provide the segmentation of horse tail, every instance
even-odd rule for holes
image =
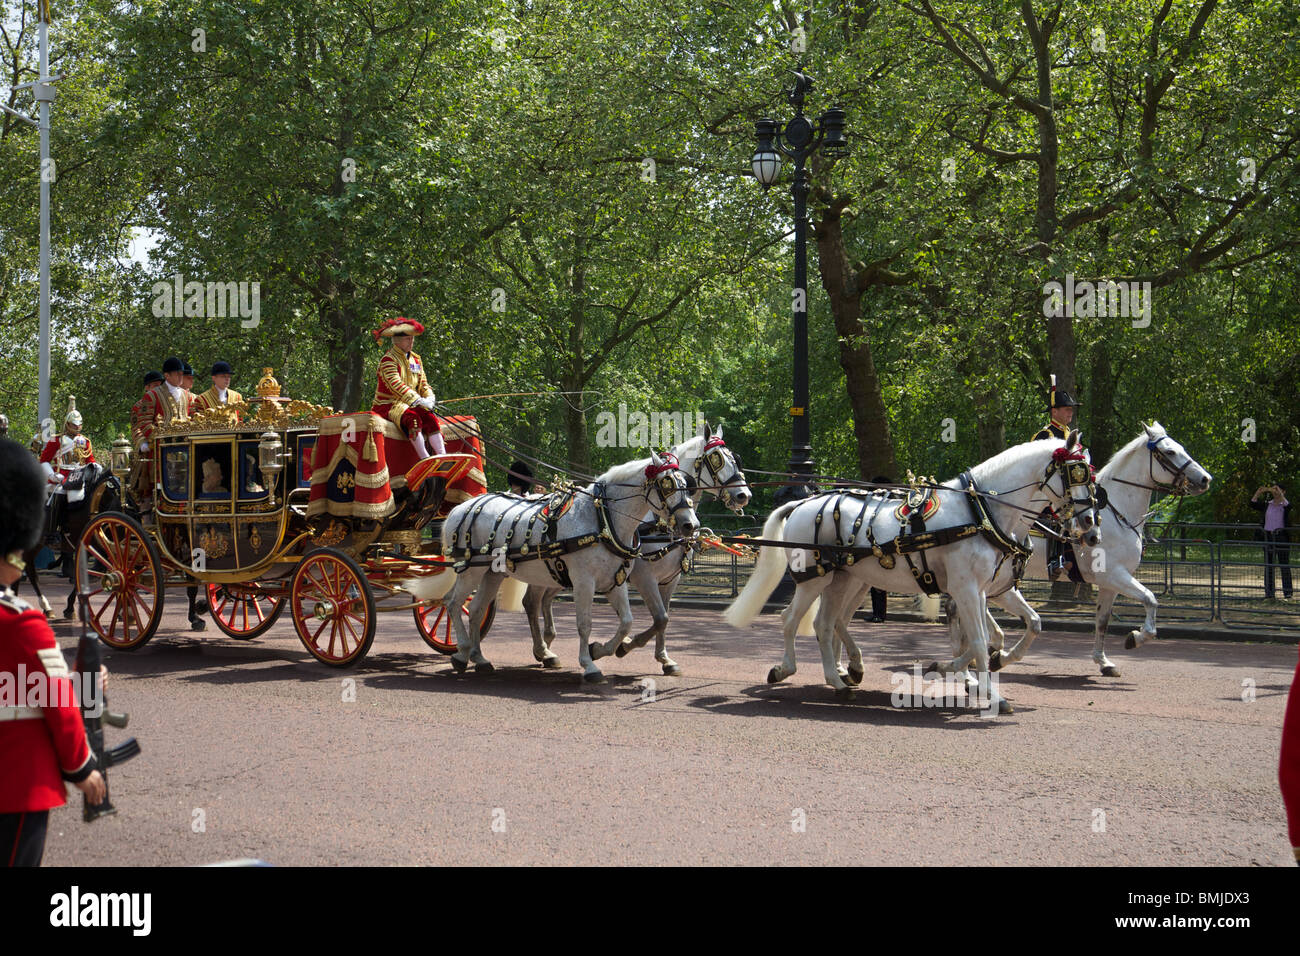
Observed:
[[[418,599],[422,601],[430,601],[439,600],[449,593],[456,582],[458,575],[449,569],[440,573],[409,578],[402,581],[402,587]]]
[[[498,612],[524,613],[523,599],[528,587],[526,583],[514,578],[507,578],[501,585],[496,598],[496,605]]]
[[[760,549],[755,568],[742,591],[724,614],[724,620],[733,627],[746,627],[757,617],[770,594],[774,591],[786,568],[785,549],[774,545],[764,545]],[[782,540],[783,529],[788,515],[802,502],[794,501],[775,509],[768,518],[763,528],[762,537],[767,540]]]

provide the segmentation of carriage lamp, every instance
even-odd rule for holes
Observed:
[[[271,501],[274,502],[276,482],[279,473],[284,467],[282,462],[283,444],[278,434],[274,431],[268,430],[262,434],[258,445],[259,465],[263,481]]]
[[[783,156],[792,162],[794,172],[791,192],[794,203],[795,231],[795,261],[793,327],[793,402],[790,408],[792,424],[792,441],[788,483],[776,489],[776,504],[805,497],[814,491],[810,483],[814,468],[812,456],[809,408],[809,378],[807,312],[807,244],[808,222],[807,200],[810,190],[810,176],[805,164],[817,152],[826,160],[841,159],[848,155],[845,110],[837,105],[827,109],[814,121],[803,114],[804,98],[814,87],[813,79],[800,69],[794,72],[794,84],[784,92],[795,114],[784,126],[772,118],[760,118],[755,125],[756,149],[750,162],[754,177],[766,189],[775,183],[780,175]]]
[[[120,433],[116,440],[112,443],[110,457],[110,470],[117,475],[124,475],[130,470],[131,462],[131,442]]]

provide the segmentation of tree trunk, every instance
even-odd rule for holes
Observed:
[[[980,411],[977,421],[978,454],[981,460],[986,460],[1006,449],[1004,414],[1000,392],[990,390],[979,397]]]
[[[338,294],[324,300],[321,306],[321,316],[327,331],[327,343],[329,366],[331,371],[330,388],[332,406],[342,411],[355,411],[361,409],[363,398],[368,408],[370,396],[363,395],[363,376],[365,369],[365,351],[361,344],[359,324],[349,287],[337,289]]]
[[[1094,465],[1099,468],[1111,458],[1116,448],[1116,419],[1114,407],[1114,393],[1116,378],[1112,370],[1107,342],[1103,336],[1093,345],[1089,387],[1089,407],[1084,409],[1089,426],[1088,432],[1084,433],[1085,443],[1089,447]]]
[[[572,466],[586,473],[591,472],[590,453],[583,390],[586,384],[584,372],[585,324],[585,236],[579,232],[574,238],[574,255],[571,276],[567,362],[569,369],[562,377],[562,388],[571,393],[564,404],[564,418],[569,461]]]
[[[869,339],[861,320],[862,293],[858,289],[858,275],[851,265],[843,240],[841,220],[838,211],[828,211],[815,230],[819,254],[819,269],[823,286],[829,297],[839,345],[839,362],[844,371],[853,415],[860,473],[865,480],[881,475],[897,478],[897,463],[879,378],[874,365]]]

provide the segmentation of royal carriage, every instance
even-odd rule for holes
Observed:
[[[477,427],[473,417],[442,418],[448,454],[419,460],[401,431],[384,418],[364,411],[349,414],[283,397],[268,368],[253,400],[203,411],[156,427],[146,461],[136,461],[135,468],[152,466],[152,511],[133,498],[123,472],[128,465],[124,441],[114,448],[115,493],[98,497],[78,548],[78,572],[85,561],[90,578],[90,624],[109,646],[126,651],[145,645],[158,630],[168,589],[203,587],[216,627],[232,638],[250,640],[266,632],[287,608],[303,645],[321,663],[342,667],[357,664],[372,646],[379,611],[411,611],[424,642],[447,655],[457,649],[448,610],[440,600],[421,598],[421,580],[451,571],[437,544],[438,524],[452,506],[486,490]],[[489,627],[495,608],[488,608],[482,627]]]

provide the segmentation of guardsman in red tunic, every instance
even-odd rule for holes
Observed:
[[[438,421],[434,414],[435,396],[426,378],[421,358],[413,349],[414,336],[423,333],[425,327],[417,321],[399,317],[387,321],[373,333],[377,342],[382,338],[391,338],[392,346],[380,360],[376,392],[371,412],[386,417],[400,428],[410,441],[421,459],[445,454],[445,446]]]
[[[22,574],[22,553],[37,544],[41,529],[45,477],[28,452],[15,442],[0,439],[0,769],[0,865],[37,866],[42,859],[49,810],[67,803],[65,781],[74,783],[94,804],[104,800],[105,782],[94,763],[64,657],[43,614],[13,595],[10,587]]]

